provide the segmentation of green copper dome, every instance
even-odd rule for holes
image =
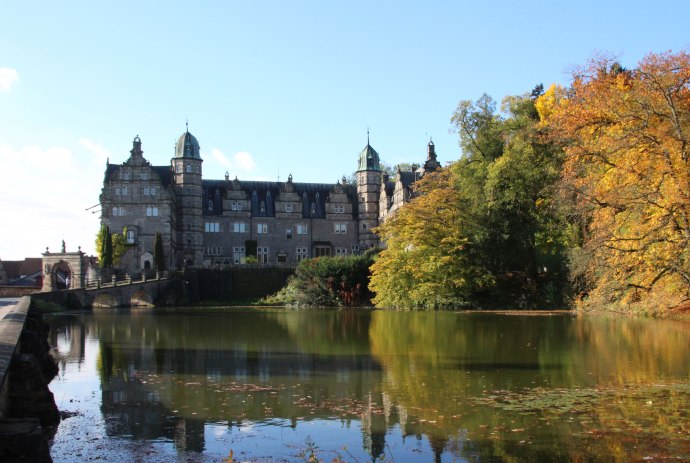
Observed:
[[[359,155],[359,164],[358,171],[381,171],[379,160],[379,156],[377,152],[367,143],[366,147],[363,149]]]
[[[187,131],[179,137],[176,147],[175,158],[190,158],[201,159],[200,152],[200,147],[198,142],[196,138],[190,133]]]

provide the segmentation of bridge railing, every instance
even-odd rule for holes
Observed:
[[[94,280],[85,281],[85,289],[97,289],[107,287],[111,287],[131,284],[140,283],[151,281],[168,279],[170,274],[166,271],[161,272],[152,272],[150,273],[144,272],[132,275],[127,273],[119,275],[113,273],[112,278],[108,279],[98,278]]]

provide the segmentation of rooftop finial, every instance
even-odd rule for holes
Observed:
[[[186,119],[186,132],[188,132],[188,119]]]
[[[369,126],[367,126],[367,145],[371,144],[369,142]]]

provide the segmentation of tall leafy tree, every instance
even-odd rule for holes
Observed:
[[[459,160],[439,173],[427,176],[416,185],[418,196],[378,229],[386,248],[372,268],[371,288],[376,292],[375,303],[380,306],[432,308],[463,305],[476,306],[515,306],[520,299],[527,306],[557,305],[563,288],[565,236],[561,231],[562,217],[555,196],[562,156],[552,143],[542,140],[535,100],[542,92],[540,88],[531,95],[505,98],[502,115],[496,114],[496,104],[485,94],[476,102],[462,101],[452,119],[459,136],[463,154]]]
[[[165,263],[165,258],[161,233],[157,232],[155,236],[154,245],[154,264],[155,270],[160,271],[164,271],[166,266]]]
[[[103,242],[103,250],[101,256],[101,268],[111,268],[113,265],[113,247],[112,236],[110,232],[109,227],[106,227],[105,230],[106,231]]]
[[[636,69],[626,70],[608,58],[597,58],[576,73],[571,87],[565,91],[552,92],[551,99],[539,105],[554,140],[562,144],[567,154],[564,170],[565,183],[572,193],[583,227],[583,244],[575,253],[578,274],[588,283],[589,304],[617,303],[630,307],[673,307],[690,299],[690,54],[670,52],[645,56]]]
[[[377,229],[386,246],[372,266],[370,288],[377,294],[372,302],[381,307],[414,308],[441,308],[468,304],[472,294],[491,282],[491,276],[472,259],[471,240],[474,224],[471,212],[464,207],[457,184],[454,169],[450,168],[424,177],[417,185],[418,197],[399,210],[397,214]]]
[[[98,255],[102,262],[105,249],[105,240],[107,232],[107,228],[106,228],[105,224],[101,224],[101,228],[96,236],[95,245]]]

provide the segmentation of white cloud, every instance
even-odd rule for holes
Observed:
[[[78,143],[84,147],[87,151],[94,155],[94,161],[100,165],[106,162],[106,161],[110,156],[110,152],[105,149],[99,144],[92,141],[84,137],[83,137],[78,140]]]
[[[211,151],[211,155],[213,159],[224,167],[229,171],[234,171],[251,172],[255,170],[256,166],[255,162],[252,156],[249,152],[243,151],[237,152],[230,158],[226,157],[218,148],[213,148]]]
[[[5,220],[0,228],[0,260],[14,260],[39,256],[48,245],[53,250],[59,249],[62,238],[66,241],[68,250],[75,251],[79,245],[86,253],[92,253],[94,237],[98,229],[98,214],[92,214],[84,209],[97,203],[102,180],[101,168],[93,163],[91,157],[64,147],[53,146],[45,148],[35,145],[17,149],[7,145],[0,145],[0,164],[4,166],[0,171],[0,202]]]
[[[16,69],[4,67],[0,67],[0,90],[5,92],[9,92],[12,85],[19,81],[19,75]]]

